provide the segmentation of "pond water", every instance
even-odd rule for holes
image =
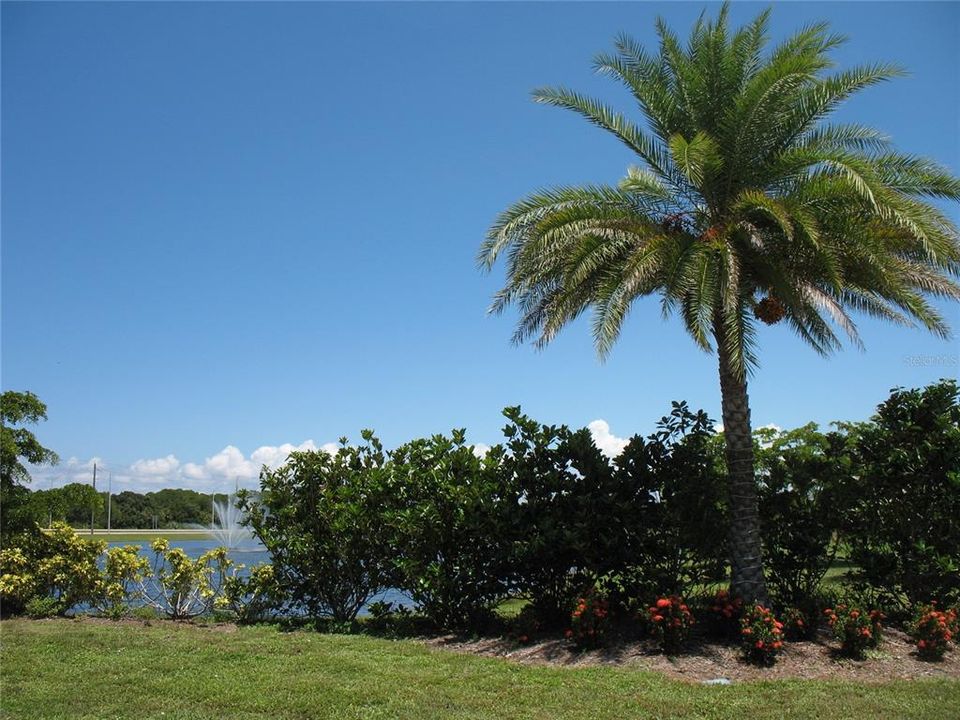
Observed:
[[[270,555],[263,545],[254,539],[246,542],[243,546],[228,549],[228,558],[237,564],[246,567],[238,574],[243,575],[251,566],[270,562]],[[180,540],[175,537],[169,539],[170,547],[182,548],[188,556],[194,559],[222,544],[212,535],[209,539],[189,540]],[[397,589],[388,589],[370,598],[368,605],[379,600],[411,608],[415,605],[409,595]],[[153,561],[154,556],[150,541],[108,542],[108,547],[135,545],[139,547],[141,555]],[[361,616],[368,614],[365,607],[360,612]]]

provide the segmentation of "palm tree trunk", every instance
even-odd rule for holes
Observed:
[[[731,519],[730,529],[731,593],[749,603],[766,603],[768,599],[762,564],[760,530],[749,402],[746,378],[735,370],[721,334],[717,332],[723,422]]]

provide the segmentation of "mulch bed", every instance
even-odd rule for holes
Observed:
[[[939,663],[919,659],[909,637],[901,630],[886,628],[880,648],[869,650],[866,660],[854,660],[840,656],[837,650],[838,645],[827,632],[821,632],[815,640],[786,643],[775,664],[770,667],[759,667],[744,662],[737,644],[700,640],[691,644],[683,654],[668,658],[660,652],[653,641],[622,642],[600,650],[578,651],[565,639],[550,639],[525,645],[506,639],[465,639],[449,636],[427,640],[428,645],[458,652],[501,658],[525,664],[567,667],[614,666],[659,672],[673,679],[700,682],[723,679],[733,682],[796,679],[826,679],[849,680],[864,683],[880,683],[892,680],[944,678],[960,679],[960,648],[953,648]]]

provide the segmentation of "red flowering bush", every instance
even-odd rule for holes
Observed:
[[[741,620],[741,637],[742,645],[746,659],[754,663],[767,665],[772,664],[783,646],[783,623],[777,620],[770,609],[758,604],[751,607],[745,611]]]
[[[735,637],[739,629],[740,620],[743,610],[742,598],[731,596],[728,590],[722,589],[717,592],[709,602],[708,609],[709,625],[710,629],[714,634],[726,637]]]
[[[879,626],[882,614],[868,613],[857,608],[838,603],[835,608],[826,608],[824,613],[836,639],[841,643],[841,650],[846,655],[857,658],[862,658],[867,647],[874,645],[874,635],[875,625]]]
[[[566,638],[573,640],[579,647],[592,648],[602,645],[609,629],[609,608],[607,600],[592,593],[579,598],[571,616],[571,626],[565,633]]]
[[[662,650],[667,653],[676,652],[687,638],[695,620],[688,606],[680,596],[672,596],[659,598],[654,605],[650,606],[647,611],[652,633],[657,639]]]
[[[816,618],[811,618],[807,613],[796,607],[788,607],[783,614],[783,626],[784,636],[791,640],[803,640],[810,639],[815,633],[817,625]]]
[[[871,636],[870,647],[878,647],[882,639],[883,629],[883,622],[886,618],[886,616],[882,611],[875,609],[870,612],[869,616],[871,621],[871,628],[872,632]]]
[[[541,631],[541,622],[537,615],[535,608],[531,605],[525,605],[510,624],[508,636],[515,640],[519,643],[525,645],[534,641]]]
[[[955,640],[959,631],[957,611],[953,610],[939,611],[935,602],[929,605],[921,606],[911,627],[911,634],[916,642],[918,653],[922,658],[930,660],[940,660],[948,649],[948,645],[951,640]]]

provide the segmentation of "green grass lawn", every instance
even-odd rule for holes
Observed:
[[[679,683],[651,673],[611,667],[571,668],[535,667],[432,649],[412,640],[393,641],[364,636],[325,635],[309,632],[282,633],[270,627],[241,628],[233,632],[161,622],[148,626],[61,620],[41,621],[11,620],[0,623],[2,678],[0,718],[162,718],[169,720],[209,718],[405,718],[424,720],[435,718],[582,718],[590,720],[640,718],[956,718],[960,702],[960,681],[910,681],[868,686],[841,682],[793,681],[714,686]]]

